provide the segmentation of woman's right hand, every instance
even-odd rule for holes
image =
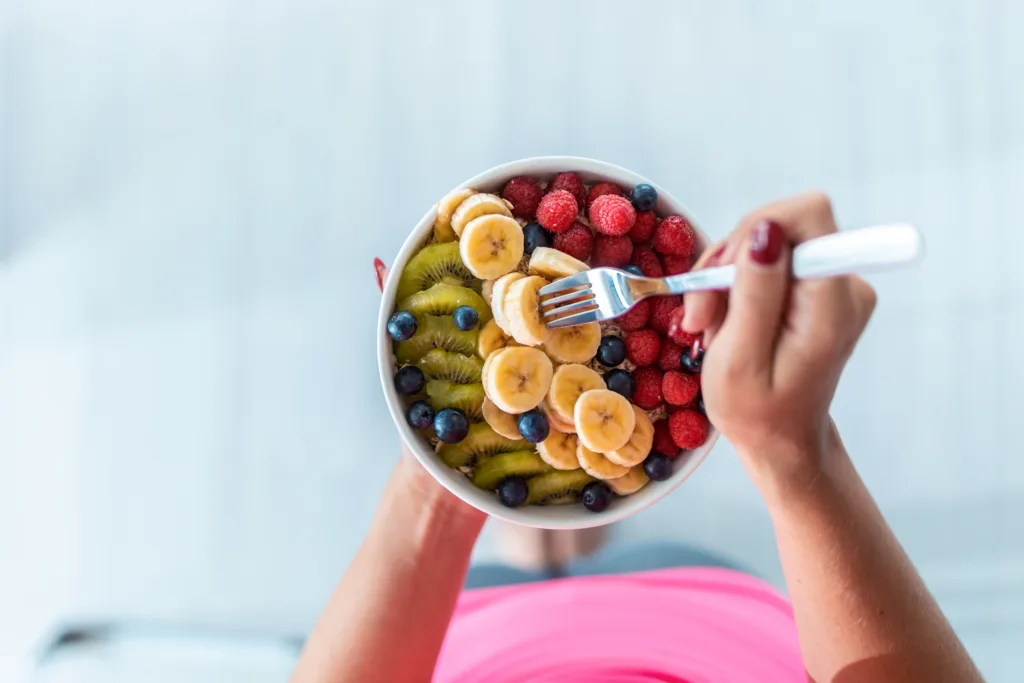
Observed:
[[[756,483],[778,484],[799,477],[815,477],[835,435],[828,411],[842,370],[874,309],[876,298],[871,286],[858,277],[795,281],[791,276],[790,258],[793,246],[837,230],[830,202],[823,194],[807,194],[763,207],[749,215],[725,241],[705,254],[697,267],[735,263],[738,272],[731,291],[687,294],[683,327],[690,333],[704,333],[703,396],[710,420],[736,448]]]

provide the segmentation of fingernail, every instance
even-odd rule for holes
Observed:
[[[703,343],[703,334],[701,337],[694,341],[690,354],[692,359],[697,359],[702,356],[704,350]]]
[[[770,265],[775,263],[781,254],[784,243],[784,235],[780,226],[774,221],[762,219],[755,226],[751,234],[749,246],[751,259],[763,265]]]

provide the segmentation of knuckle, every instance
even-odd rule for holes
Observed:
[[[816,218],[823,218],[832,219],[834,214],[832,201],[826,193],[818,190],[807,192],[804,196],[804,201],[809,213]]]

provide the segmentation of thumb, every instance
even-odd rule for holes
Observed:
[[[770,377],[774,349],[783,316],[790,279],[789,264],[790,249],[781,226],[773,220],[761,219],[748,234],[746,245],[738,250],[736,261],[736,277],[729,294],[728,312],[715,342],[715,350],[729,359],[728,364],[731,369],[745,373],[755,373]]]

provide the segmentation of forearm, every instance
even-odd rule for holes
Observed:
[[[853,466],[836,432],[829,435],[814,476],[785,483],[759,481],[769,505],[808,673],[816,682],[837,681],[847,683],[900,681],[981,681],[979,673],[881,514]]]
[[[379,680],[397,683],[429,681],[453,610],[465,578],[471,552],[486,517],[455,498],[412,463],[403,459],[391,477],[364,543],[336,589],[310,637],[291,680],[295,683],[343,683]]]

